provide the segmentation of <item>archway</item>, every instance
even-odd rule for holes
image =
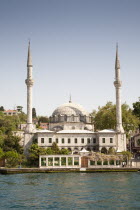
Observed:
[[[101,153],[107,154],[107,150],[106,147],[104,147],[101,149]]]

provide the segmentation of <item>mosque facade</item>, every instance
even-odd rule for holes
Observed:
[[[28,50],[27,69],[27,77],[26,81],[27,89],[27,123],[24,136],[24,145],[25,151],[27,150],[34,140],[37,142],[40,147],[48,148],[52,146],[53,142],[56,142],[60,149],[64,149],[64,148],[68,149],[73,153],[77,154],[84,148],[90,151],[94,151],[98,152],[107,151],[111,148],[114,148],[116,152],[126,151],[126,136],[122,124],[121,98],[121,87],[122,83],[120,79],[120,64],[118,54],[118,46],[116,50],[115,75],[115,79],[114,84],[116,92],[116,130],[107,129],[99,131],[98,132],[94,131],[94,126],[92,122],[92,118],[90,114],[80,105],[72,102],[70,98],[69,103],[66,103],[56,108],[50,117],[49,128],[48,130],[41,130],[37,129],[33,126],[32,119],[32,90],[34,82],[32,76],[32,62],[30,48],[30,42],[29,45]]]

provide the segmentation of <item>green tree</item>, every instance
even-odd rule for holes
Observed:
[[[34,108],[32,108],[32,117],[35,118],[36,118],[36,109]]]
[[[6,162],[6,167],[14,167],[18,165],[19,163],[20,155],[15,151],[9,151],[7,152],[6,152],[4,156],[5,156]]]
[[[56,142],[53,142],[51,149],[54,155],[55,154],[59,154],[60,152],[60,150]]]
[[[126,161],[131,159],[132,155],[132,153],[128,151],[122,151],[124,152],[119,153],[123,155],[123,159]]]
[[[133,104],[133,114],[139,118],[139,122],[140,120],[140,98],[139,96],[139,101],[138,101],[134,103]],[[140,121],[139,123],[139,131],[140,129]]]
[[[39,155],[45,155],[46,153],[46,149],[39,147],[38,144],[32,144],[30,148],[29,149],[28,163],[31,167],[32,166],[38,167],[39,165]]]
[[[49,122],[49,118],[44,116],[40,116],[38,117],[39,121],[38,119],[39,125],[41,121],[43,123],[48,123]]]
[[[68,155],[70,152],[68,149],[62,149],[61,151],[60,149],[60,154]]]
[[[4,107],[2,106],[0,106],[0,111],[4,111]]]
[[[92,114],[94,124],[95,128],[95,130],[101,130],[110,128],[111,129],[115,129],[116,124],[115,115],[116,117],[116,112],[115,105],[112,104],[112,102],[108,102],[105,106],[102,107],[98,107],[98,111],[96,113],[95,110]]]
[[[93,121],[95,126],[95,130],[111,129],[115,129],[116,125],[116,105],[112,104],[112,102],[108,102],[105,106],[102,107],[98,107],[98,111],[92,115],[93,117]],[[139,123],[139,121],[137,117],[133,115],[133,113],[129,106],[127,104],[123,104],[122,107],[122,120],[124,129],[128,137],[130,130],[133,132],[137,127]]]
[[[1,160],[4,156],[4,153],[2,148],[0,148],[0,158]]]
[[[21,145],[20,144],[20,139],[21,141],[20,137],[11,135],[7,135],[4,140],[3,145],[3,149],[5,152],[12,151],[16,151],[18,153],[22,154],[23,153],[23,149]]]
[[[20,123],[20,124],[28,122],[27,121],[27,116],[24,112],[20,112],[22,113],[18,114],[19,119]]]

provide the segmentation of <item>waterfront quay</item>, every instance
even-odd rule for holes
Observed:
[[[58,172],[67,173],[75,172],[78,173],[83,173],[83,172],[87,173],[104,172],[139,172],[140,170],[140,168],[131,168],[127,167],[123,168],[119,167],[120,168],[60,168],[62,169],[58,168],[43,168],[45,169],[41,168],[0,168],[0,174],[12,174],[29,173],[60,173]]]

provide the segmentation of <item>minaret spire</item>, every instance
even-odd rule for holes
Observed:
[[[116,128],[117,132],[119,132],[123,133],[124,131],[123,127],[122,126],[122,117],[121,102],[121,89],[122,83],[120,79],[120,63],[118,53],[118,43],[116,46],[116,53],[115,68],[115,78],[114,85],[116,89]]]
[[[26,78],[25,82],[27,86],[27,120],[26,133],[32,133],[34,129],[34,127],[32,123],[32,87],[34,82],[32,78],[32,66],[33,68],[31,56],[30,46],[30,42],[29,40],[28,49],[27,65],[27,80]]]
[[[32,66],[32,61],[30,49],[30,39],[29,41],[28,48],[28,52],[27,63],[27,67]]]
[[[70,93],[69,103],[72,103],[71,96],[71,95]]]

